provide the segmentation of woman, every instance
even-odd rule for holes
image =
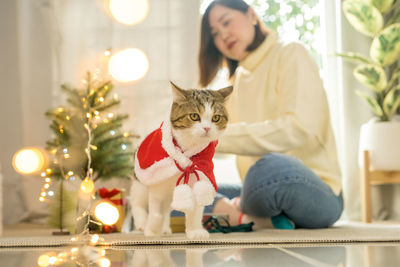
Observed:
[[[343,210],[343,203],[341,191],[341,179],[334,139],[331,127],[327,100],[317,66],[304,47],[296,43],[283,44],[272,30],[267,29],[250,6],[241,0],[215,0],[207,8],[202,19],[200,54],[199,52],[200,84],[205,87],[214,79],[219,68],[224,64],[228,67],[234,91],[228,104],[231,119],[225,133],[219,141],[217,152],[236,154],[239,173],[243,180],[243,186],[221,185],[214,205],[208,207],[208,212],[229,214],[229,222],[234,225],[254,220],[257,228],[271,226],[278,228],[290,229],[294,227],[305,228],[321,228],[328,227],[338,220]]]

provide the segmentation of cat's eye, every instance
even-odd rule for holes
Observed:
[[[194,121],[200,121],[200,117],[199,114],[195,113],[191,113],[190,115],[190,119]]]
[[[212,122],[218,122],[220,119],[220,115],[214,115],[212,118]]]

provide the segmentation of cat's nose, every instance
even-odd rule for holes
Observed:
[[[204,129],[207,134],[211,128],[209,127],[203,127],[203,129]]]

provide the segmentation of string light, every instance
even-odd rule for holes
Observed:
[[[105,50],[104,54],[107,58],[108,57],[111,55],[111,49],[107,49],[108,50]]]
[[[37,263],[39,267],[57,266],[71,263],[75,266],[90,266],[111,267],[111,261],[105,256],[106,252],[104,249],[94,247],[100,239],[99,237],[97,241],[89,246],[84,246],[80,248],[75,247],[68,251],[58,253],[54,252],[47,252],[39,256],[37,260]],[[93,239],[96,235],[91,238]]]
[[[94,236],[93,234],[90,241],[91,245],[96,245],[98,243],[99,239],[99,235],[98,234],[94,234]]]
[[[45,254],[44,254],[40,256],[39,257],[37,261],[38,265],[41,267],[46,267],[50,265],[49,261],[50,257],[49,255]]]
[[[110,260],[106,258],[103,258],[99,260],[99,265],[102,267],[109,267],[111,264]]]
[[[82,181],[81,186],[82,187],[80,187],[83,192],[87,194],[91,194],[94,189],[94,185],[93,180],[87,177]]]

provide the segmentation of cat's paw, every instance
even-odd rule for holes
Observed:
[[[197,205],[202,206],[206,206],[212,204],[214,200],[215,196],[216,193],[214,188],[210,182],[202,180],[194,184],[193,189],[193,193],[195,196],[196,201]]]
[[[170,227],[167,227],[162,230],[162,234],[167,235],[173,234],[172,233],[172,231]]]
[[[142,231],[142,233],[145,229],[146,225],[146,220],[140,220],[136,219],[135,221],[134,219],[134,226],[135,230]]]
[[[148,228],[147,227],[144,231],[144,235],[147,236],[159,236],[160,234],[153,231]]]
[[[145,226],[143,225],[134,225],[134,229],[138,231],[144,232],[145,228]]]
[[[189,239],[205,239],[209,238],[209,234],[207,230],[203,229],[198,229],[194,230],[190,230],[186,231],[186,237]]]

